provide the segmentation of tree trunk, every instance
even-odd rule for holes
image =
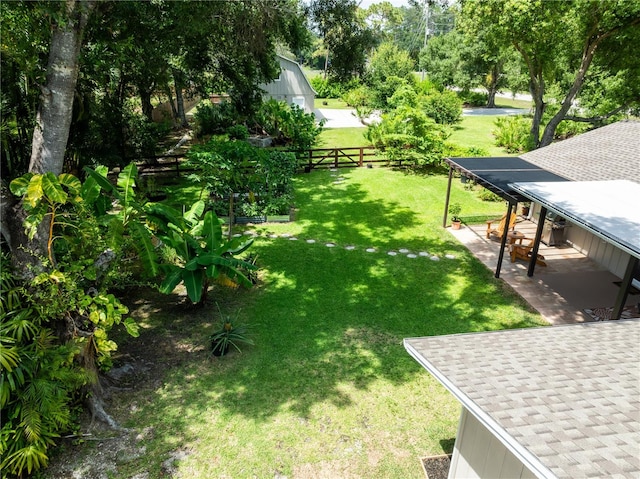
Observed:
[[[487,108],[495,108],[495,98],[497,91],[500,73],[497,65],[494,65],[491,70],[487,83],[488,100],[487,101]]]
[[[183,85],[181,79],[181,73],[175,69],[173,72],[175,88],[177,108],[177,119],[180,127],[185,127],[185,128],[189,126],[188,122],[186,118],[186,113],[184,107],[184,102],[182,92]]]
[[[153,106],[151,102],[152,89],[146,89],[148,88],[138,86],[138,89],[141,101],[143,115],[150,121],[154,120],[153,119]]]
[[[539,148],[549,145],[553,141],[557,127],[564,118],[572,105],[575,98],[583,85],[586,73],[593,59],[597,47],[602,38],[597,38],[592,43],[590,38],[584,48],[580,67],[577,72],[572,85],[569,91],[563,101],[560,110],[554,115],[546,126],[539,144]]]
[[[172,118],[175,125],[178,119],[178,112],[174,100],[171,88],[169,84],[165,84],[165,90],[172,113]]]
[[[67,19],[59,24],[54,26],[52,36],[48,61],[46,86],[41,88],[40,104],[38,109],[32,143],[32,148],[29,171],[33,173],[53,172],[57,176],[62,170],[71,121],[74,95],[77,80],[82,34],[94,4],[86,0],[66,0]]]

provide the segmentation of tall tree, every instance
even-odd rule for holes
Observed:
[[[364,21],[358,13],[358,7],[355,0],[314,0],[310,7],[310,19],[314,28],[322,39],[326,49],[325,72],[341,81],[347,81],[353,77],[362,75],[364,71],[367,53],[375,46],[375,38],[371,30],[365,25]]]
[[[516,0],[462,0],[462,24],[468,33],[474,35],[485,30],[504,44],[511,44],[518,51],[527,67],[529,75],[529,87],[535,107],[531,130],[531,135],[537,147],[546,146],[553,140],[556,128],[565,117],[576,100],[588,76],[590,67],[597,56],[605,56],[621,48],[628,57],[638,59],[636,48],[630,41],[630,29],[636,31],[640,21],[640,2],[621,0],[568,0],[561,2],[538,0],[527,2]],[[553,114],[540,135],[541,123],[546,108],[545,97],[548,85],[554,85],[563,91],[558,110]],[[615,71],[608,70],[610,75],[616,75]]]

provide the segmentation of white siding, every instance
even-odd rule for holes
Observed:
[[[629,260],[629,255],[618,248],[577,225],[567,222],[567,227],[565,231],[565,238],[570,245],[578,251],[591,259],[612,273],[619,277],[623,277]],[[534,204],[532,210],[534,212],[532,218],[537,221],[540,209],[540,205]]]
[[[458,431],[451,462],[448,478],[452,479],[463,478],[467,479],[482,478],[509,479],[529,479],[537,477],[487,429],[472,415],[468,413],[467,409],[463,407],[461,415]]]
[[[268,84],[264,84],[259,87],[266,91],[265,97],[275,99],[279,101],[285,101],[290,104],[296,104],[303,107],[306,113],[312,113],[315,99],[315,92],[312,88],[299,65],[295,62],[282,57],[277,57],[281,68],[281,72],[278,79]]]

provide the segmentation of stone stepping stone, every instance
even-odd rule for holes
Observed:
[[[355,248],[356,247],[352,245],[349,245],[345,246],[345,249],[348,250],[354,250]]]
[[[398,253],[395,251],[388,251],[387,254],[391,256],[396,256]]]
[[[451,254],[447,254],[444,256],[448,259],[455,259],[456,257],[455,255]]]
[[[288,238],[290,239],[288,240],[293,241],[297,241],[298,239],[298,238],[293,236]]]
[[[376,251],[376,249],[374,248],[368,248],[364,251],[371,253],[377,252]]]
[[[326,243],[325,246],[331,248],[335,247],[336,245],[333,243]]]
[[[316,243],[316,240],[314,239],[307,239],[306,242],[310,244],[312,244]]]
[[[288,233],[284,233],[279,236],[282,238],[288,238],[292,235]]]
[[[409,250],[405,248],[401,248],[400,250],[399,248],[399,252],[403,254],[405,254],[409,253]]]
[[[438,256],[434,255],[430,257],[430,260],[435,261],[440,261],[440,258]]]
[[[417,258],[418,256],[416,254],[410,253],[406,255],[408,256],[406,257],[411,258]]]
[[[278,238],[278,235],[276,234],[271,234],[270,233],[269,238],[275,239]]]
[[[429,253],[425,251],[421,251],[420,253],[419,251],[419,256],[423,257],[427,257],[431,255]]]
[[[241,233],[237,233],[232,236],[235,238],[242,237],[243,235]]]

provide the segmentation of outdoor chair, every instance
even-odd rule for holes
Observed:
[[[524,238],[520,240],[520,243],[514,243],[510,245],[510,249],[511,261],[513,264],[518,259],[525,260],[523,261],[529,262],[531,257],[533,246],[534,248],[534,240],[529,238]],[[544,260],[544,256],[538,254],[536,258],[536,264],[542,266],[548,266]],[[526,245],[521,242],[526,239],[528,242]]]
[[[502,239],[502,236],[510,230],[514,229],[517,217],[516,214],[512,213],[507,228],[506,225],[506,214],[499,219],[486,221],[487,225],[486,238],[489,238],[493,235],[497,237],[498,239]],[[492,224],[496,223],[499,222],[497,228],[492,228]]]

